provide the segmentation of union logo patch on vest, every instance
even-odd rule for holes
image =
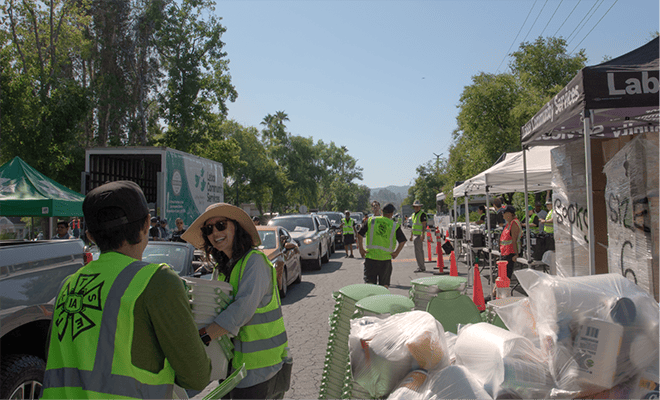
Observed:
[[[55,312],[54,321],[58,331],[58,338],[61,343],[68,330],[71,332],[71,340],[73,341],[83,332],[96,326],[89,314],[102,311],[102,307],[101,290],[105,281],[93,282],[101,274],[80,274],[72,287],[72,282],[67,282],[63,294],[58,300]]]

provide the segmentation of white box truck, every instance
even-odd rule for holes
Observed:
[[[168,220],[169,230],[175,229],[174,220],[178,217],[182,218],[187,228],[209,205],[224,201],[223,184],[224,180],[222,163],[203,158],[166,147],[100,147],[86,150],[85,169],[82,178],[82,192],[85,193],[107,182],[122,180],[130,180],[136,182],[142,188],[150,208],[159,216]]]

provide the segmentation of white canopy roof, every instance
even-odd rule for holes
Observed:
[[[524,191],[524,179],[523,156],[522,152],[507,153],[505,159],[466,181],[453,189],[453,197],[462,197],[468,195],[485,194],[488,186],[488,194],[495,194]],[[551,157],[550,152],[554,147],[538,146],[527,150],[526,158],[527,170],[527,190],[533,192],[552,189]]]

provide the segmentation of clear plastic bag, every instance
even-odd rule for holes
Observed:
[[[603,391],[627,380],[651,366],[658,366],[658,332],[659,308],[654,299],[635,284],[618,274],[606,274],[578,277],[566,277],[552,276],[532,270],[520,270],[516,275],[529,296],[532,313],[536,321],[542,350],[546,358],[556,386],[553,395],[560,396]]]
[[[529,339],[517,334],[487,323],[479,323],[465,326],[459,329],[458,336],[454,350],[456,355],[456,365],[461,365],[467,368],[474,377],[483,383],[485,390],[494,398],[505,396],[514,396],[520,398],[544,398],[553,390],[554,383],[547,364],[540,350]]]
[[[393,391],[407,374],[417,369],[429,370],[449,366],[448,351],[444,331],[441,324],[430,314],[424,311],[412,311],[394,315],[385,319],[373,317],[364,317],[351,321],[351,331],[349,338],[350,357],[353,379],[374,397],[385,397]]]

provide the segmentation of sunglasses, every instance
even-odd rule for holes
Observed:
[[[227,227],[227,220],[222,220],[224,221],[218,221],[214,224],[209,224],[201,227],[201,230],[203,234],[207,236],[212,234],[213,232],[213,228],[215,227],[219,232],[224,231]]]

